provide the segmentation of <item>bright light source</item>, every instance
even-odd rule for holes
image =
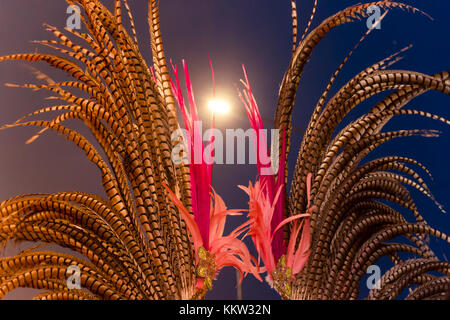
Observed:
[[[213,112],[216,113],[221,114],[225,114],[229,112],[230,110],[230,106],[226,101],[222,100],[211,100],[208,104],[209,109]]]

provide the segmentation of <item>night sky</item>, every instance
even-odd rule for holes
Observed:
[[[229,100],[232,106],[231,114],[217,119],[218,129],[249,127],[243,107],[237,97],[234,86],[242,76],[241,64],[245,65],[263,117],[273,119],[279,86],[291,56],[291,33],[290,0],[160,0],[161,25],[166,55],[180,65],[183,58],[188,62],[200,114],[206,119],[206,103],[212,92],[208,53],[213,61],[216,77],[217,95]],[[36,132],[37,128],[15,128],[0,132],[0,201],[19,194],[43,192],[48,193],[74,190],[104,195],[98,169],[86,159],[84,154],[71,143],[53,133],[47,133],[29,146],[24,143]],[[410,44],[414,45],[393,68],[413,70],[429,74],[450,70],[450,1],[446,0],[403,1],[424,10],[433,17],[434,22],[422,15],[396,9],[391,11],[383,21],[380,30],[375,30],[358,49],[335,83],[331,95],[362,69],[384,58]],[[367,30],[366,20],[345,25],[334,30],[318,45],[306,67],[297,97],[293,118],[294,131],[289,161],[291,174],[303,133],[313,109],[332,74],[353,46]],[[54,52],[29,41],[53,38],[42,26],[44,22],[62,29],[67,22],[66,3],[62,0],[0,0],[0,55],[30,52]],[[439,138],[430,139],[415,137],[394,141],[375,150],[367,159],[394,154],[412,157],[426,165],[433,172],[434,180],[425,179],[438,201],[450,211],[450,128],[438,122],[414,117],[400,117],[386,126],[384,130],[413,128],[436,129],[443,131]],[[46,101],[47,92],[35,92],[25,89],[4,87],[5,83],[37,83],[28,64],[21,62],[2,62],[0,66],[0,125],[11,123],[42,106],[55,105],[54,101]],[[256,167],[251,165],[215,165],[213,186],[224,199],[229,208],[247,208],[247,196],[236,186],[256,179]],[[412,101],[408,108],[425,110],[450,119],[450,97],[433,91]],[[431,226],[450,235],[450,218],[438,210],[429,199],[412,190],[412,194],[420,210]],[[141,49],[147,61],[151,61],[147,20],[147,0],[129,0],[135,18]],[[235,270],[227,268],[222,271],[207,299],[236,299]],[[243,299],[279,299],[266,283],[261,283],[250,276],[243,281]],[[320,0],[313,27],[330,15],[361,0]],[[298,0],[300,32],[306,27],[314,0]],[[345,118],[345,124],[366,111],[385,95],[377,95],[358,107]],[[450,245],[432,239],[431,244],[440,258],[446,260],[450,255]],[[66,75],[43,64],[31,64],[58,80],[69,80]],[[7,295],[8,299],[29,298],[35,294],[34,290],[19,289]],[[27,242],[9,246],[1,255],[11,255],[28,247]],[[90,137],[78,122],[68,122],[71,126]],[[229,229],[244,220],[235,217],[230,224]],[[266,120],[265,127],[270,129],[273,124]],[[112,4],[113,0],[105,0],[105,4]]]

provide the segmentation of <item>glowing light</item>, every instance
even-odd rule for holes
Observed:
[[[230,110],[230,106],[226,101],[222,100],[211,100],[208,104],[209,109],[213,112],[216,113],[221,114],[225,114],[229,112]]]

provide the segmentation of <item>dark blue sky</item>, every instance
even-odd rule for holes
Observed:
[[[290,5],[288,0],[161,0],[161,25],[167,56],[179,64],[183,58],[188,62],[201,115],[211,91],[208,53],[214,62],[218,93],[231,101],[233,110],[230,116],[218,119],[218,128],[248,128],[247,118],[236,96],[234,86],[242,76],[241,65],[245,63],[262,115],[267,118],[273,118],[279,85],[291,55],[291,32]],[[19,194],[73,190],[103,194],[97,169],[73,145],[53,134],[47,134],[31,145],[23,144],[36,131],[28,127],[0,132],[0,200]],[[446,0],[432,0],[414,1],[405,1],[433,15],[434,22],[421,15],[393,9],[383,21],[381,30],[375,30],[358,49],[337,80],[331,94],[362,69],[411,44],[415,45],[394,68],[409,69],[431,74],[450,69],[450,2]],[[33,52],[38,46],[28,41],[46,39],[51,37],[41,26],[43,22],[62,28],[67,18],[65,1],[60,0],[0,0],[0,55],[19,52]],[[432,139],[414,138],[398,140],[381,147],[371,154],[371,158],[391,154],[411,156],[424,164],[434,173],[434,181],[426,180],[439,202],[450,211],[450,170],[450,128],[437,122],[411,117],[403,117],[392,122],[385,129],[434,128],[442,131],[441,137]],[[306,68],[297,97],[293,120],[294,127],[305,129],[314,106],[332,74],[351,48],[367,30],[365,20],[342,26],[332,32],[319,44]],[[214,170],[213,185],[231,208],[247,208],[247,197],[235,186],[255,179],[256,167],[247,165],[217,165]],[[48,94],[0,86],[0,124],[9,123],[49,102],[43,100]],[[431,92],[416,99],[409,106],[414,109],[421,109],[450,118],[450,98],[439,93]],[[412,190],[420,210],[431,225],[450,234],[450,218],[439,211],[427,198]],[[135,16],[141,48],[149,62],[150,56],[145,0],[129,0]],[[0,84],[33,82],[34,78],[23,63],[0,63]],[[222,271],[207,299],[232,299],[236,298],[234,270],[228,269]],[[244,299],[271,299],[277,297],[267,285],[249,277],[243,283]],[[320,0],[313,27],[325,18],[359,0]],[[305,28],[314,0],[302,0],[298,2],[301,31]],[[346,123],[368,109],[383,96],[378,95],[360,106],[345,119]],[[289,159],[291,172],[302,136],[300,132],[294,131],[292,139],[292,152]],[[433,241],[434,248],[441,257],[450,256],[449,245]],[[65,79],[64,75],[39,64],[45,72],[57,79]],[[29,292],[21,291],[8,295],[9,298],[29,297]],[[9,247],[6,254],[11,254],[27,245],[23,244],[16,248]],[[271,123],[267,122],[266,127],[271,128]],[[43,53],[49,50],[39,48]]]

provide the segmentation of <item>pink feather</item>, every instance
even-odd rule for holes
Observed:
[[[205,246],[205,249],[209,250],[210,200],[210,192],[212,177],[212,162],[206,162],[203,156],[204,152],[204,148],[202,140],[202,133],[199,126],[197,111],[194,95],[187,65],[183,59],[183,66],[188,96],[189,106],[189,112],[188,112],[182,95],[178,72],[177,68],[172,65],[175,76],[176,84],[171,80],[171,86],[177,102],[182,114],[186,129],[189,134],[187,138],[187,142],[189,153],[189,162],[191,185],[191,193],[193,213]],[[209,143],[213,142],[214,137],[212,135]]]
[[[171,79],[171,86],[176,100],[182,114],[186,129],[188,133],[187,142],[189,154],[189,163],[191,183],[191,194],[193,217],[168,187],[164,185],[171,199],[178,208],[181,215],[185,221],[193,240],[198,260],[198,249],[202,246],[211,253],[215,255],[216,272],[226,266],[233,266],[239,270],[241,277],[248,273],[253,273],[261,282],[259,265],[254,257],[252,257],[244,243],[238,237],[246,234],[248,226],[244,223],[227,236],[223,236],[227,216],[236,215],[241,215],[240,210],[228,210],[222,198],[211,188],[212,174],[212,163],[213,151],[212,147],[207,160],[203,159],[204,149],[200,129],[198,125],[198,118],[193,91],[187,64],[183,60],[183,66],[187,89],[189,105],[189,112],[185,104],[181,90],[177,68],[172,65],[175,76],[175,84]],[[213,91],[215,91],[215,84],[213,68],[210,60],[211,69],[213,80]],[[202,287],[204,283],[203,279],[198,279],[197,286]],[[214,143],[214,135],[210,136],[209,144]],[[200,154],[201,160],[197,159]]]
[[[309,246],[311,237],[310,220],[310,212],[315,208],[310,206],[311,174],[307,175],[307,189],[308,207],[307,212],[284,219],[285,203],[285,153],[286,149],[285,138],[285,128],[283,127],[282,145],[277,178],[272,173],[271,168],[261,161],[260,156],[262,152],[267,152],[267,142],[265,138],[257,133],[254,137],[257,159],[257,167],[259,179],[254,186],[250,183],[248,188],[239,185],[249,196],[249,231],[260,257],[264,263],[266,271],[272,280],[272,274],[280,257],[285,254],[287,266],[292,269],[293,274],[299,273],[307,262],[309,255]],[[243,67],[245,79],[243,83],[245,90],[238,94],[244,105],[252,129],[258,132],[263,129],[263,124],[258,107],[252,92],[245,67]],[[282,227],[289,223],[294,223],[291,232],[287,248],[283,238]],[[300,240],[297,249],[296,246],[298,237],[301,231]],[[300,223],[297,222],[302,219]]]
[[[241,81],[245,89],[242,94],[238,93],[245,107],[250,124],[252,128],[257,133],[255,139],[255,150],[257,157],[257,168],[260,180],[271,202],[276,204],[271,220],[270,227],[273,233],[279,224],[280,224],[284,217],[285,190],[284,188],[285,166],[285,129],[282,130],[283,137],[282,142],[282,151],[280,157],[277,179],[276,179],[272,170],[270,158],[268,160],[268,145],[265,136],[260,134],[264,128],[258,106],[252,92],[245,67],[243,66],[245,81]],[[272,248],[275,259],[278,260],[286,250],[286,246],[283,237],[283,233],[280,229],[275,235],[272,244]],[[275,200],[276,192],[281,192],[277,202]],[[261,157],[265,158],[263,162]]]

